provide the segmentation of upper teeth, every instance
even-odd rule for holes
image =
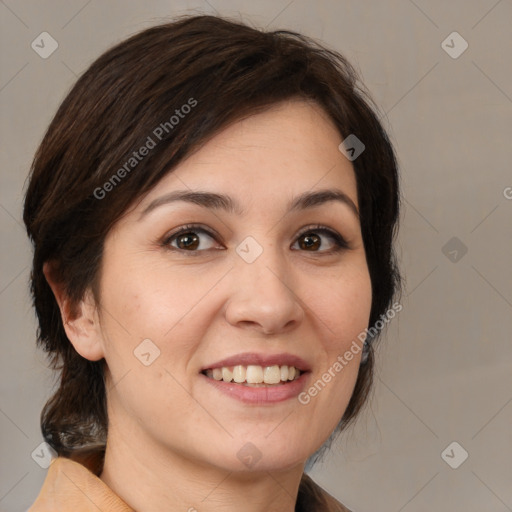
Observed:
[[[257,365],[250,365],[246,366],[240,365],[232,367],[225,367],[210,369],[206,370],[206,375],[216,380],[222,380],[226,382],[230,382],[254,384],[277,384],[282,381],[294,380],[300,376],[300,371],[293,366],[280,366],[276,365],[264,367]]]

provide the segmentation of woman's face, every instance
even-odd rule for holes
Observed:
[[[357,213],[343,200],[299,201],[294,209],[289,206],[305,195],[327,190],[341,192],[358,208],[356,182],[351,162],[339,151],[340,135],[320,107],[295,99],[239,122],[221,132],[159,182],[149,194],[117,223],[105,241],[100,287],[101,344],[108,367],[109,435],[116,435],[140,457],[177,457],[231,471],[285,469],[302,464],[329,436],[343,415],[352,393],[359,369],[360,351],[339,370],[339,362],[368,325],[371,303],[371,286]],[[282,382],[262,386],[216,380],[233,372],[238,380],[261,378],[260,365],[268,382]],[[304,370],[299,379],[284,383],[287,365]],[[224,199],[193,196],[188,200],[176,200],[176,193],[213,193]],[[307,392],[316,383],[316,392]]]

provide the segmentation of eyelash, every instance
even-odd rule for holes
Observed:
[[[164,237],[160,244],[163,247],[169,250],[176,251],[190,255],[198,255],[206,250],[191,250],[181,249],[170,245],[171,241],[181,235],[186,234],[191,232],[196,233],[205,233],[214,240],[217,241],[217,235],[209,230],[200,225],[194,224],[189,224],[183,226],[176,231]],[[304,251],[307,252],[312,252],[320,254],[334,254],[350,248],[350,247],[346,240],[340,234],[325,226],[318,224],[304,228],[297,236],[297,240],[308,233],[312,233],[328,235],[334,243],[335,247],[327,251]]]

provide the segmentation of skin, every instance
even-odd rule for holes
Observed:
[[[295,398],[273,404],[247,405],[219,392],[198,375],[203,366],[240,352],[291,353],[300,356],[312,366],[306,390],[346,352],[359,333],[368,326],[372,298],[370,281],[358,217],[344,203],[333,201],[301,211],[286,213],[287,202],[302,193],[331,187],[345,192],[358,207],[356,181],[352,164],[338,149],[342,137],[322,109],[317,104],[293,99],[227,127],[172,171],[118,221],[106,238],[100,281],[100,305],[87,293],[75,318],[66,318],[66,300],[52,282],[65,319],[68,336],[79,353],[90,360],[107,359],[109,430],[104,470],[100,477],[136,511],[239,511],[241,503],[246,512],[293,511],[304,464],[332,433],[348,405],[359,370],[360,353],[305,406]],[[243,216],[183,202],[162,205],[140,218],[149,203],[172,191],[190,189],[223,193],[235,198],[246,212]],[[181,237],[165,245],[162,241],[178,227],[196,222],[217,234],[215,238],[192,228],[201,243],[193,250],[177,249]],[[305,246],[301,228],[320,223],[345,237],[350,248],[331,253],[336,244],[328,235],[311,229],[320,238],[312,249]],[[264,251],[253,263],[247,263],[235,250],[248,235],[254,238]],[[133,353],[143,339],[151,339],[161,354],[147,367]],[[250,469],[239,460],[237,453],[248,441],[257,447],[262,458]]]

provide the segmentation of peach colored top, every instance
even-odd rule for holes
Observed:
[[[98,460],[77,462],[63,457],[58,457],[52,461],[39,495],[33,505],[27,512],[96,512],[100,510],[106,512],[135,512],[106,485],[94,472],[98,467]],[[295,510],[297,512],[351,512],[326,492],[304,473],[301,480]]]

